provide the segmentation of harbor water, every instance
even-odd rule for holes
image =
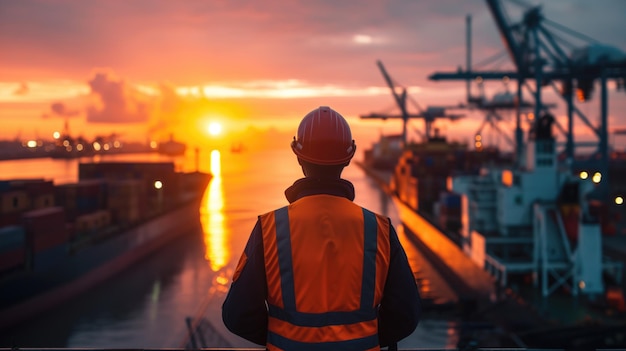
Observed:
[[[129,269],[75,299],[51,309],[32,320],[0,331],[0,347],[95,348],[183,348],[188,334],[186,319],[201,317],[209,324],[212,335],[207,336],[207,347],[249,347],[254,345],[228,332],[221,322],[221,305],[227,292],[234,269],[258,215],[288,204],[282,192],[303,174],[289,148],[279,150],[234,152],[214,150],[188,155],[184,158],[170,158],[154,154],[110,156],[101,160],[114,161],[160,161],[173,160],[178,170],[190,171],[197,169],[212,172],[214,176],[205,192],[199,212],[198,230],[187,233]],[[425,262],[420,253],[405,237],[394,204],[372,179],[354,164],[344,170],[344,177],[355,184],[356,194],[355,202],[376,212],[389,216],[396,227],[414,270],[418,271]],[[66,183],[78,180],[78,162],[98,162],[98,159],[67,160],[45,159],[33,159],[0,162],[0,179],[31,178],[53,179],[57,183]],[[422,320],[415,333],[400,343],[399,347],[424,348],[438,348],[455,347],[457,340],[457,329],[453,320],[427,318]]]

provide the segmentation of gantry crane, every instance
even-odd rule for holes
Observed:
[[[534,97],[534,116],[538,117],[547,108],[542,99],[543,87],[553,88],[567,104],[567,121],[565,154],[573,162],[581,162],[575,159],[574,126],[574,115],[577,115],[584,124],[591,129],[597,138],[597,152],[585,162],[605,174],[608,169],[608,80],[615,80],[618,89],[623,89],[626,78],[626,56],[620,50],[603,45],[584,35],[545,18],[539,6],[526,8],[520,23],[510,23],[500,0],[484,0],[495,21],[511,60],[515,66],[515,70],[501,71],[472,71],[469,56],[466,69],[453,72],[437,72],[428,77],[432,80],[465,80],[469,86],[471,80],[497,80],[508,79],[517,81],[517,100],[521,102],[524,88]],[[574,103],[574,92],[579,101],[586,101],[590,99],[596,82],[600,84],[600,123],[595,127]],[[521,111],[517,108],[515,133],[516,155],[519,164],[523,153],[523,133],[521,125]],[[563,38],[563,34],[586,43],[586,47],[577,47]],[[572,49],[570,55],[566,54],[565,45]],[[560,31],[557,36],[553,31]],[[534,82],[533,86],[528,82]]]
[[[426,141],[433,137],[432,125],[435,120],[444,118],[451,120],[456,120],[464,116],[461,114],[450,114],[446,113],[446,109],[459,108],[459,106],[441,107],[434,107],[428,106],[425,110],[414,100],[411,99],[419,113],[409,113],[407,106],[407,89],[396,85],[386,70],[382,62],[378,59],[377,64],[391,91],[395,101],[402,114],[391,114],[371,113],[367,115],[361,115],[361,119],[402,119],[403,123],[403,127],[402,136],[404,145],[407,145],[407,124],[410,119],[418,118],[424,120],[425,125],[425,129],[422,135]],[[402,90],[398,94],[398,88]]]

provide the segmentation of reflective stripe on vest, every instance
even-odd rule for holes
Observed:
[[[359,224],[363,229],[363,233],[359,234],[362,239],[361,243],[363,252],[360,282],[360,301],[349,301],[356,308],[338,311],[302,312],[302,308],[298,308],[295,279],[304,279],[308,277],[295,277],[290,222],[289,208],[285,207],[263,216],[262,221],[268,285],[269,304],[268,349],[297,350],[316,350],[327,349],[358,350],[379,349],[378,332],[377,309],[380,300],[388,266],[389,255],[388,238],[388,227],[385,219],[355,205],[348,200],[346,204],[336,205],[354,214],[357,208],[361,215]],[[377,261],[380,267],[381,272],[377,272]]]

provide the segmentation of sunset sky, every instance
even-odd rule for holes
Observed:
[[[211,138],[207,128],[210,122],[222,123],[225,136],[239,133],[253,126],[257,131],[272,127],[292,133],[303,115],[319,105],[330,105],[350,120],[356,138],[367,139],[381,132],[399,132],[399,121],[360,120],[358,116],[373,112],[398,113],[389,89],[376,64],[380,59],[396,83],[409,87],[409,95],[422,106],[457,104],[465,99],[464,82],[432,82],[427,77],[436,71],[454,71],[465,63],[465,15],[473,15],[473,62],[477,63],[505,50],[486,3],[478,0],[308,1],[195,0],[177,1],[134,0],[130,1],[0,0],[0,139],[48,138],[68,120],[71,133],[88,137],[116,132],[134,140],[162,139],[173,132],[176,138],[199,144]],[[626,0],[589,0],[503,1],[512,22],[520,21],[521,9],[516,3],[542,4],[544,17],[626,52]],[[612,127],[626,127],[626,93],[612,91],[610,117]],[[465,137],[472,135],[484,116],[473,113],[463,120],[441,127],[450,134]],[[595,123],[599,109],[596,99],[580,107]],[[501,81],[487,84],[488,95],[505,89]],[[497,69],[512,68],[506,58]],[[421,121],[412,125],[421,129]],[[581,127],[580,134],[589,133]]]

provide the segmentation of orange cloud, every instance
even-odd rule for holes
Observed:
[[[91,89],[91,95],[95,98],[93,103],[87,107],[87,121],[95,123],[136,123],[147,122],[150,118],[149,107],[149,103],[142,94],[135,89],[126,84],[123,80],[117,79],[110,74],[98,72],[88,83]]]

